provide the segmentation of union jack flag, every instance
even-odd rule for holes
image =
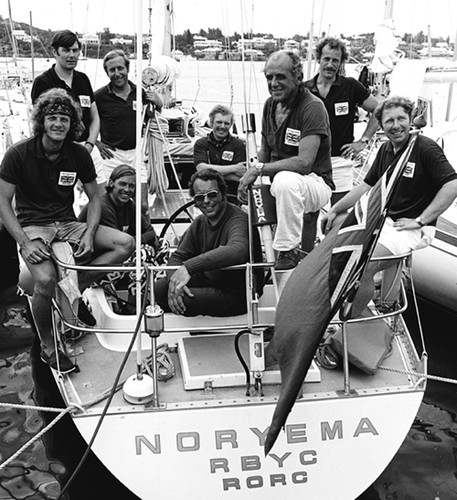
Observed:
[[[373,251],[386,216],[388,207],[397,187],[414,145],[417,134],[413,134],[407,147],[397,162],[389,167],[373,188],[362,197],[345,219],[334,227],[317,247],[303,260],[290,276],[283,290],[277,308],[275,322],[275,332],[271,345],[279,362],[282,382],[280,395],[265,443],[265,455],[270,451],[295,402],[315,353],[330,321],[342,306],[349,293],[360,279]]]

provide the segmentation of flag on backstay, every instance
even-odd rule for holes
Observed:
[[[282,292],[277,308],[275,322],[275,332],[271,345],[279,363],[281,374],[281,391],[265,443],[265,455],[270,451],[295,402],[316,351],[329,323],[338,311],[354,281],[360,275],[370,257],[385,219],[388,207],[408,160],[417,135],[412,135],[407,148],[396,163],[390,166],[374,187],[361,198],[346,218],[334,227],[319,244],[299,265],[290,276]],[[387,174],[394,170],[389,179]]]

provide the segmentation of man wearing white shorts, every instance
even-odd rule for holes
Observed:
[[[130,60],[122,50],[112,50],[105,55],[103,62],[104,69],[110,80],[108,84],[96,90],[95,99],[100,118],[100,140],[95,143],[102,157],[107,179],[118,165],[128,165],[136,169],[136,85],[128,79]],[[140,173],[141,183],[142,213],[147,213],[149,209],[148,204],[148,190],[147,185],[148,179],[147,164],[142,160]],[[153,91],[142,91],[143,102],[153,104],[159,111],[163,105],[159,96]]]
[[[381,231],[373,257],[397,255],[419,249],[430,244],[434,234],[434,227],[438,218],[451,204],[457,196],[457,174],[436,142],[426,136],[418,135],[393,200],[388,209],[388,216]],[[343,215],[365,194],[403,153],[409,143],[413,103],[407,99],[393,96],[380,103],[374,113],[388,139],[379,150],[373,164],[362,183],[352,189],[347,195],[334,205],[323,219],[323,228],[326,233],[330,230],[336,217]],[[354,302],[354,310],[361,311],[371,298],[373,290],[373,275],[382,269],[382,264],[371,263],[362,280],[359,291]]]
[[[275,268],[279,270],[289,270],[297,266],[302,254],[299,248],[301,242],[304,214],[317,211],[328,203],[334,188],[330,155],[330,127],[328,115],[321,100],[314,96],[303,86],[303,69],[300,59],[294,52],[278,51],[271,55],[266,64],[264,71],[270,95],[264,106],[262,121],[262,141],[258,165],[250,167],[239,181],[239,199],[245,202],[247,189],[260,176],[267,175],[272,179],[271,192],[275,198],[277,215],[277,226],[272,247],[278,252]]]

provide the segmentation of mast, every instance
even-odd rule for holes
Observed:
[[[32,13],[30,10],[29,14],[30,20],[30,24],[29,28],[30,28],[31,46],[31,50],[32,68],[32,78],[34,81],[35,77],[34,57],[34,47],[33,32]]]
[[[311,74],[312,54],[313,36],[314,28],[314,14],[315,0],[313,0],[312,5],[311,20],[309,36],[308,48],[307,61],[307,80],[311,79]]]
[[[446,116],[444,120],[449,121],[451,112],[453,93],[453,85],[452,81],[449,85],[448,97],[447,101]],[[457,30],[456,33],[454,42],[454,46],[453,61],[457,61]]]
[[[11,34],[11,38],[13,50],[13,60],[15,65],[17,65],[16,56],[17,58],[17,48],[14,33],[14,29],[11,11],[11,5],[10,0],[8,0],[9,23],[10,25]]]

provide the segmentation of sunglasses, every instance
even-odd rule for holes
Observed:
[[[196,204],[200,204],[204,202],[205,201],[205,197],[208,197],[209,200],[215,200],[217,197],[220,191],[216,190],[213,190],[206,193],[194,195],[193,199]]]

